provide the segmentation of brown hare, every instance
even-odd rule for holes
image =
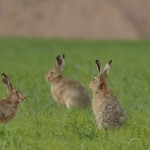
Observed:
[[[88,93],[84,86],[77,81],[71,80],[67,78],[66,78],[62,75],[61,70],[65,62],[65,58],[64,54],[62,55],[58,55],[56,58],[56,63],[54,69],[49,71],[47,75],[46,76],[46,80],[50,82],[51,86],[51,92],[53,97],[59,104],[63,105],[69,109],[69,108],[78,107],[84,108],[88,106],[89,102],[90,102]]]
[[[17,112],[18,108],[18,106],[25,98],[22,93],[18,90],[14,89],[12,86],[12,84],[8,77],[5,73],[2,73],[2,80],[4,84],[7,88],[8,92],[8,94],[7,98],[0,100],[0,123],[6,123],[12,120],[15,116]]]
[[[92,104],[94,115],[95,115],[98,126],[101,129],[110,129],[117,128],[124,124],[126,120],[126,113],[122,108],[119,103],[116,96],[113,93],[108,87],[106,81],[106,77],[109,71],[112,60],[110,60],[108,64],[107,63],[103,70],[100,64],[99,60],[96,60],[96,63],[98,71],[98,76],[96,77],[94,77],[89,86],[92,89],[93,93],[93,97]]]

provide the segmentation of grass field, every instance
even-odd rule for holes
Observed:
[[[4,72],[9,75],[15,86],[23,91],[27,98],[22,105],[20,105],[16,118],[10,123],[0,125],[0,150],[149,150],[150,148],[150,71],[149,67],[150,61],[150,42],[146,41],[119,42],[95,41],[83,41],[35,39],[13,38],[0,38],[0,73]],[[63,72],[64,75],[73,79],[81,81],[87,88],[92,99],[92,93],[88,86],[93,76],[98,74],[94,62],[97,58],[101,60],[103,67],[111,58],[113,61],[108,78],[108,84],[116,94],[122,105],[128,113],[128,121],[126,126],[114,131],[98,131],[92,111],[91,106],[85,110],[74,109],[69,111],[64,108],[57,105],[50,94],[49,90],[50,88],[49,84],[45,82],[44,78],[49,69],[54,67],[56,54],[57,55],[64,52],[66,56],[66,63]],[[0,97],[5,97],[6,93],[6,89],[0,81]]]

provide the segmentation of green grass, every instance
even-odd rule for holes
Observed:
[[[20,105],[16,118],[10,123],[0,125],[0,150],[150,150],[150,145],[150,71],[149,67],[150,61],[150,41],[128,41],[124,42],[118,41],[85,41],[36,39],[14,38],[0,38],[0,73],[4,72],[10,76],[14,86],[22,90],[27,98],[22,105]],[[108,84],[116,94],[125,110],[128,112],[128,121],[126,126],[114,131],[102,131],[98,130],[93,115],[91,106],[85,110],[74,109],[69,111],[66,109],[57,105],[53,99],[49,91],[50,87],[45,81],[44,78],[49,69],[54,67],[55,61],[55,57],[61,53],[65,53],[66,57],[66,63],[63,72],[64,75],[73,79],[81,81],[87,88],[92,99],[92,93],[88,86],[93,76],[97,75],[97,71],[94,63],[95,59],[100,59],[103,66],[112,58],[113,61],[108,78]],[[6,93],[6,89],[0,81],[0,97],[5,97]]]

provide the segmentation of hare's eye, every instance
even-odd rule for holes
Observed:
[[[52,74],[54,72],[50,71],[49,70],[49,74]]]
[[[13,91],[17,94],[18,94],[18,91],[17,90]]]
[[[95,81],[97,79],[93,78],[92,81]]]

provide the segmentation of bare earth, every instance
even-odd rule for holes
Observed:
[[[0,36],[14,36],[37,37],[62,38],[73,38],[96,39],[146,39],[150,38],[150,0],[0,0]]]

